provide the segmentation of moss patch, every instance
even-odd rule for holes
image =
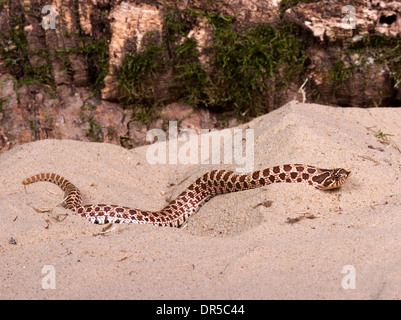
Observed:
[[[48,50],[44,49],[35,50],[34,52],[28,51],[28,43],[23,30],[27,23],[18,17],[11,17],[11,24],[10,33],[6,34],[0,31],[0,39],[1,43],[7,43],[0,50],[2,56],[5,62],[5,65],[18,80],[18,87],[29,84],[46,84],[54,87],[54,82],[51,63],[51,59]],[[38,63],[31,64],[30,57],[35,59]]]
[[[70,56],[72,54],[84,55],[88,63],[91,80],[91,89],[99,92],[103,84],[103,80],[108,72],[108,46],[106,40],[102,38],[95,40],[84,35],[80,27],[78,25],[78,41],[77,48],[69,50],[58,50],[40,49],[33,51],[29,51],[28,42],[24,32],[24,28],[28,23],[24,20],[24,16],[21,12],[10,18],[11,26],[7,32],[0,31],[0,45],[1,43],[0,53],[10,73],[15,76],[18,81],[18,87],[30,84],[45,84],[55,89],[54,77],[52,63],[54,59],[61,61],[68,76],[73,78],[73,70],[71,65]],[[65,38],[71,36],[64,31]]]
[[[160,57],[166,49],[160,44],[149,44],[147,48],[141,53],[136,55],[129,55],[125,56],[121,69],[118,83],[124,93],[122,99],[126,108],[132,108],[134,112],[133,120],[139,120],[143,123],[147,123],[154,117],[156,108],[161,102],[156,100],[154,93],[157,85],[158,77],[165,66],[166,60]]]
[[[120,70],[120,75],[119,84],[125,93],[124,99],[126,103],[133,103],[151,106],[154,102],[154,98],[153,94],[154,90],[154,83],[156,80],[156,74],[164,67],[164,61],[160,57],[165,49],[161,44],[159,45],[149,44],[147,48],[142,53],[134,55],[126,55]]]
[[[235,17],[198,12],[194,10],[177,10],[169,9],[165,15],[164,34],[166,44],[149,45],[142,53],[126,56],[121,67],[119,84],[125,93],[125,102],[138,109],[150,110],[155,103],[161,103],[154,98],[155,81],[159,81],[157,75],[162,71],[171,70],[173,79],[169,87],[172,101],[180,100],[195,106],[202,106],[221,111],[231,111],[239,117],[260,115],[268,111],[267,97],[284,88],[289,79],[301,73],[306,60],[302,43],[295,36],[295,31],[288,25],[275,29],[268,26],[260,26],[246,30],[240,34],[235,28]],[[200,51],[196,40],[187,36],[200,18],[213,30],[213,41],[204,50],[210,58],[211,72],[206,72],[199,60]]]
[[[207,95],[206,106],[220,106],[225,110],[233,110],[237,116],[247,113],[251,116],[257,116],[267,112],[266,100],[273,92],[282,90],[289,79],[300,73],[307,57],[302,53],[302,44],[292,35],[293,31],[289,25],[276,29],[266,26],[260,26],[249,29],[243,34],[236,33],[230,22],[221,21],[219,18],[216,25],[215,20],[211,21],[215,27],[214,42],[211,47],[214,53],[214,58],[211,63],[215,70],[209,76],[209,81],[205,91]]]
[[[370,68],[374,64],[380,69],[384,66],[388,67],[390,71],[390,75],[393,80],[395,88],[401,83],[401,42],[397,39],[392,39],[380,34],[366,35],[361,41],[350,44],[347,50],[342,50],[338,52],[338,58],[334,66],[329,72],[328,83],[334,85],[338,88],[346,84],[346,83],[355,72]],[[355,54],[359,56],[357,61],[345,64],[344,61],[350,56]],[[372,75],[380,71],[380,70],[372,70]]]
[[[103,136],[102,129],[100,125],[95,118],[93,114],[96,107],[96,106],[90,103],[86,102],[81,108],[80,114],[80,118],[82,122],[87,122],[89,127],[87,128],[89,129],[84,129],[85,135],[93,142],[99,142],[103,141]]]
[[[279,10],[281,18],[283,16],[286,10],[295,6],[299,3],[306,3],[319,2],[315,0],[282,0],[280,3],[280,4]]]
[[[95,94],[100,93],[100,89],[104,87],[103,81],[106,75],[109,73],[108,68],[108,64],[109,56],[107,43],[105,39],[101,39],[84,41],[83,37],[80,37],[80,41],[79,48],[69,49],[59,49],[55,50],[55,59],[56,59],[62,62],[64,69],[69,78],[73,78],[74,72],[72,68],[70,59],[72,55],[84,55],[88,65],[88,71],[91,84],[90,89],[94,91]]]

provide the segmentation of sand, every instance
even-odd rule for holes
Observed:
[[[55,172],[70,180],[82,191],[84,204],[109,203],[151,210],[161,209],[171,197],[176,196],[201,174],[215,168],[237,168],[238,164],[148,164],[147,146],[129,150],[115,145],[62,140],[45,140],[18,146],[0,156],[0,299],[397,299],[401,298],[401,181],[400,177],[401,163],[401,108],[373,109],[340,108],[293,102],[237,128],[254,130],[254,170],[287,163],[303,163],[325,168],[342,167],[353,171],[349,181],[339,189],[324,192],[303,184],[276,184],[258,189],[218,196],[207,203],[181,229],[132,224],[114,225],[112,231],[99,235],[104,226],[92,224],[59,205],[64,193],[52,183],[40,182],[24,187],[21,180],[40,172]],[[373,134],[379,130],[392,135],[390,144],[383,144]]]

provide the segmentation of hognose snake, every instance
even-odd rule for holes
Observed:
[[[313,166],[300,164],[287,164],[253,172],[246,175],[237,174],[233,171],[221,170],[210,171],[199,178],[165,207],[161,210],[152,212],[122,206],[101,204],[95,205],[82,205],[82,199],[81,194],[77,187],[64,178],[54,173],[43,173],[35,175],[23,181],[24,185],[39,181],[47,181],[55,183],[65,191],[67,195],[64,204],[65,208],[70,209],[93,223],[101,224],[110,223],[126,223],[149,224],[164,226],[179,227],[183,225],[193,213],[197,212],[202,205],[215,196],[221,194],[246,190],[260,187],[275,183],[285,182],[290,183],[305,183],[322,190],[337,188],[344,184],[349,177],[350,172],[342,168],[332,169],[321,169]]]

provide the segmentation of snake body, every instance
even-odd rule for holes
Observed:
[[[39,181],[47,181],[57,184],[66,194],[66,198],[63,204],[65,208],[69,209],[96,224],[119,223],[151,224],[161,226],[181,227],[193,213],[197,212],[201,206],[213,197],[220,194],[235,192],[261,187],[274,183],[301,183],[308,184],[322,190],[337,188],[344,184],[351,173],[343,168],[329,169],[321,169],[313,166],[300,164],[287,164],[253,172],[246,175],[242,175],[226,170],[213,170],[200,177],[165,207],[158,211],[146,211],[122,206],[101,204],[93,205],[82,205],[82,199],[81,194],[77,187],[63,177],[54,173],[41,173],[33,176],[23,181],[24,185]]]

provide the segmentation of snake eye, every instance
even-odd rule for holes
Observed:
[[[335,174],[334,177],[335,179],[339,179],[339,175],[337,174]]]

